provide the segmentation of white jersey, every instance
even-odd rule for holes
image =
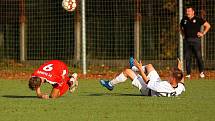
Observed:
[[[177,87],[175,88],[172,87],[169,82],[165,81],[151,81],[150,83],[150,80],[147,86],[147,89],[148,87],[151,91],[151,95],[154,96],[164,96],[168,97],[172,96],[176,96],[180,95],[183,91],[185,91],[184,85],[180,83],[179,83]]]
[[[185,92],[185,88],[183,84],[179,83],[178,82],[178,86],[175,88],[174,89],[168,81],[162,81],[157,72],[154,70],[155,71],[151,71],[147,76],[147,77],[150,81],[146,85],[145,83],[140,75],[137,76],[137,78],[135,78],[132,82],[133,85],[139,88],[139,89],[143,95],[152,96],[164,96],[168,97],[172,96],[176,96],[180,95],[184,90]]]

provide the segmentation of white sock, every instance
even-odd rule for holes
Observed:
[[[135,66],[134,66],[130,69],[133,71],[139,72],[138,71],[140,70]],[[142,66],[142,69],[145,73],[145,70],[146,66]]]
[[[123,71],[121,74],[116,77],[112,80],[111,79],[110,84],[114,86],[119,83],[125,82],[127,79],[127,78],[123,73]]]

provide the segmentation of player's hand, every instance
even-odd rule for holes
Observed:
[[[177,65],[179,70],[182,70],[182,63],[180,59],[178,57],[177,60]]]
[[[142,69],[142,62],[140,61],[139,63],[135,58],[134,60],[134,64],[139,70]]]
[[[42,97],[42,99],[49,99],[49,95],[47,94],[43,94]]]
[[[204,33],[202,32],[198,32],[197,35],[199,37],[203,37],[204,35]]]
[[[184,78],[181,79],[183,80],[179,81],[184,84]]]

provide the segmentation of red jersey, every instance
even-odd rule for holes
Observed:
[[[40,66],[32,75],[33,76],[42,77],[46,79],[46,81],[50,83],[51,84],[58,84],[60,86],[64,81],[68,81],[68,68],[65,63],[62,62],[58,60],[51,60],[53,61],[49,61]],[[64,77],[66,78],[63,78]]]

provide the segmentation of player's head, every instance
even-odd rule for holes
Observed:
[[[186,6],[186,14],[188,18],[192,18],[195,14],[195,10],[192,6],[188,6],[187,8]]]
[[[29,88],[32,90],[34,90],[41,85],[42,81],[42,79],[38,77],[31,77],[29,80]]]
[[[171,72],[171,77],[178,83],[182,80],[183,76],[183,74],[182,70],[181,70],[177,68],[173,68]]]

